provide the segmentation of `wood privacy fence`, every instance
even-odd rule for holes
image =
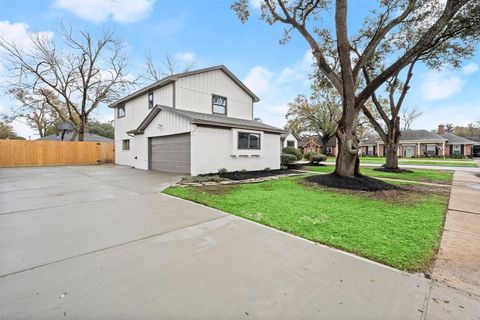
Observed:
[[[59,165],[92,164],[110,163],[114,162],[114,143],[84,142],[62,141],[40,141],[18,140],[0,140],[0,166],[36,166]]]

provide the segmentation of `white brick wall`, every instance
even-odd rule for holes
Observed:
[[[235,171],[244,169],[249,170],[262,170],[268,167],[272,169],[280,169],[280,134],[261,133],[261,150],[237,150],[237,138],[238,129],[226,129],[197,126],[191,135],[191,154],[192,162],[191,167],[192,171],[192,175],[211,173],[216,173],[218,169],[225,168],[229,171]],[[242,132],[259,132],[241,129]]]

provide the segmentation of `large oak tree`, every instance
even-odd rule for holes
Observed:
[[[318,69],[338,92],[342,98],[342,115],[338,123],[336,135],[339,147],[335,173],[341,176],[352,176],[359,174],[358,161],[358,140],[356,133],[359,113],[367,102],[377,90],[381,90],[388,80],[392,78],[417,59],[459,30],[463,32],[474,32],[480,23],[480,4],[478,0],[390,0],[374,1],[375,6],[364,22],[362,27],[353,35],[347,22],[349,1],[345,0],[330,1],[326,0],[261,0],[261,19],[270,24],[280,23],[285,26],[284,41],[288,40],[294,31],[298,32],[310,46]],[[373,74],[367,83],[363,77],[363,70],[378,52],[383,52],[385,43],[393,39],[399,41],[410,39],[408,46],[399,46],[397,50],[388,55],[388,62],[380,72]],[[250,16],[248,0],[238,0],[231,7],[244,23]],[[333,8],[334,16],[330,15],[329,8]]]
[[[14,39],[0,38],[0,60],[8,71],[10,78],[10,88],[38,94],[44,94],[42,98],[54,109],[59,101],[50,101],[51,96],[55,96],[66,109],[66,116],[75,126],[75,131],[79,141],[83,141],[87,123],[93,111],[101,105],[110,103],[118,99],[127,92],[132,81],[127,74],[127,58],[122,40],[116,37],[114,32],[105,32],[99,36],[83,31],[74,34],[71,28],[62,27],[61,31],[55,35],[53,40],[42,34],[28,34],[29,40],[28,46],[16,43]]]

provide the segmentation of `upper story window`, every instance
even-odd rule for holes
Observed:
[[[256,133],[239,132],[238,135],[238,149],[260,149],[260,134]]]
[[[125,106],[123,105],[117,108],[117,118],[120,118],[125,117]]]
[[[213,95],[212,98],[212,112],[213,114],[217,114],[226,115],[227,113],[227,98],[225,97],[219,96],[217,95]]]
[[[149,92],[148,95],[148,107],[149,109],[153,108],[154,104],[154,96],[153,92]]]
[[[290,147],[295,147],[295,142],[292,140],[287,140],[287,146]]]

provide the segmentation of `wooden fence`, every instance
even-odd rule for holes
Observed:
[[[8,167],[9,166],[37,166],[60,165],[93,164],[110,163],[114,162],[114,143],[81,142],[63,141],[41,141],[19,140],[0,140],[0,166]]]

